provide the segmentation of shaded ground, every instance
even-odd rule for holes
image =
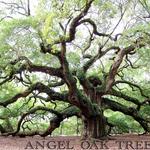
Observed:
[[[43,150],[50,149],[54,149],[52,150],[59,149],[57,150],[62,149],[66,150],[73,149],[73,150],[92,149],[92,150],[97,149],[101,150],[101,149],[105,150],[108,149],[112,150],[116,150],[123,149],[121,150],[132,149],[139,150],[141,149],[146,150],[150,150],[150,135],[144,135],[139,136],[135,135],[120,135],[116,136],[111,136],[109,140],[102,140],[104,141],[98,140],[91,140],[87,141],[81,140],[81,138],[76,136],[74,137],[71,136],[67,137],[50,137],[42,138],[37,136],[31,137],[22,138],[16,137],[0,137],[0,150],[17,150],[32,149],[36,149],[40,150],[45,149]]]

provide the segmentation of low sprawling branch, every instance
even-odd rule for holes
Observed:
[[[24,91],[17,94],[11,98],[3,102],[0,102],[0,105],[4,107],[6,107],[10,104],[11,104],[15,102],[20,98],[24,98],[28,96],[30,94],[35,90],[37,90],[41,93],[46,93],[49,97],[48,101],[50,99],[54,100],[65,101],[65,103],[68,99],[68,95],[66,94],[61,94],[57,92],[55,92],[55,91],[51,89],[47,86],[41,83],[36,83],[34,84]]]
[[[148,123],[150,123],[150,121],[145,119],[142,117],[141,116],[138,111],[138,110],[132,107],[128,107],[123,105],[119,103],[114,101],[107,98],[103,98],[103,102],[105,106],[113,110],[113,111],[117,111],[121,112],[126,115],[128,115],[132,117],[142,126],[145,131],[145,132],[149,132],[150,130],[149,125],[148,127]]]
[[[45,136],[51,135],[54,130],[60,126],[60,124],[64,119],[74,116],[80,117],[80,111],[77,107],[73,106],[71,106],[67,108],[60,112],[57,111],[46,107],[40,106],[38,106],[34,108],[23,114],[18,122],[17,129],[15,131],[11,132],[6,132],[1,135],[7,136],[10,135],[16,136],[17,135],[22,137],[26,136],[30,136],[39,135],[44,137]],[[50,121],[50,125],[49,125],[48,129],[47,129],[44,131],[38,131],[28,132],[30,133],[26,132],[19,132],[21,128],[21,125],[26,116],[28,116],[28,115],[36,113],[38,111],[46,111],[51,113],[55,115]]]
[[[41,106],[38,106],[34,108],[23,114],[18,122],[17,128],[16,131],[15,131],[8,133],[3,134],[6,135],[15,135],[20,131],[21,125],[25,117],[31,114],[33,114],[38,111],[41,110],[43,111],[47,111],[53,114],[55,114],[55,115],[60,117],[62,115],[60,113],[55,110],[45,107]]]
[[[46,131],[44,132],[42,136],[44,136],[51,135],[54,130],[60,126],[60,124],[64,119],[69,118],[73,116],[82,117],[80,115],[80,111],[77,107],[73,106],[67,108],[61,112],[61,117],[56,116],[51,119],[50,121],[50,125]]]

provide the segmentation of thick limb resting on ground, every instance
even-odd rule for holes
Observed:
[[[3,127],[1,127],[1,133],[3,130],[3,134],[1,135],[9,136],[7,135],[19,136],[23,137],[26,136],[30,136],[39,135],[44,137],[45,136],[51,135],[51,134],[55,129],[59,127],[61,122],[65,119],[73,116],[80,116],[80,111],[77,107],[73,106],[71,106],[60,112],[58,112],[52,109],[46,107],[38,106],[34,108],[23,114],[18,122],[17,129],[15,131],[9,132],[8,133],[4,131]],[[55,115],[50,121],[50,125],[49,125],[48,129],[47,129],[44,131],[37,131],[26,133],[27,132],[23,133],[25,132],[19,132],[21,127],[21,123],[22,124],[25,117],[35,113],[36,112],[38,111],[46,111]]]
[[[137,109],[136,109],[132,107],[127,107],[119,103],[114,101],[107,98],[103,98],[103,102],[105,106],[106,104],[106,107],[113,110],[113,111],[117,111],[121,112],[126,115],[132,116],[142,127],[145,131],[146,132],[150,132],[150,126],[149,128],[150,121],[149,119],[145,119],[140,116],[140,114]]]

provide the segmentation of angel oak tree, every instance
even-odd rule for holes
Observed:
[[[10,132],[0,124],[0,129],[3,135],[18,135],[22,136],[31,135],[37,135],[46,136],[51,135],[54,130],[59,127],[61,123],[67,118],[74,116],[80,117],[83,123],[82,135],[86,138],[100,138],[108,135],[109,131],[108,127],[112,127],[116,125],[111,123],[104,114],[105,110],[111,109],[113,111],[117,111],[133,118],[146,132],[150,132],[150,121],[148,117],[141,114],[141,108],[150,106],[150,101],[147,86],[149,82],[145,80],[136,73],[141,72],[146,74],[148,69],[149,45],[150,34],[148,29],[150,28],[146,20],[149,17],[145,17],[149,7],[143,7],[149,3],[147,2],[128,1],[128,2],[118,0],[116,1],[111,0],[107,1],[97,0],[93,0],[41,1],[37,5],[37,12],[33,7],[32,0],[27,2],[23,1],[6,2],[0,1],[4,6],[8,6],[8,11],[12,10],[12,14],[5,17],[1,20],[0,29],[2,30],[0,52],[1,50],[1,68],[0,81],[1,90],[5,91],[4,96],[1,96],[0,104],[1,108],[5,110],[9,109],[19,101],[21,109],[23,106],[23,113],[21,110],[17,120],[17,128],[12,127]],[[27,132],[23,125],[31,121],[33,114],[39,115],[39,111],[46,115],[48,113],[53,114],[48,128],[42,131]],[[61,101],[66,108],[63,107],[62,110],[52,107]],[[0,118],[4,120],[14,116],[10,114]],[[13,97],[5,92],[7,91],[13,91]],[[6,16],[6,10],[2,10]],[[31,101],[33,104],[31,108]]]

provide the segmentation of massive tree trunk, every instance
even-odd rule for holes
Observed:
[[[106,121],[103,115],[100,116],[99,116],[88,118],[84,118],[83,121],[84,124],[82,136],[84,137],[82,138],[101,138],[105,136],[106,136]]]
[[[102,106],[102,102],[101,93],[97,92],[94,91],[96,90],[92,91],[89,95],[91,100],[93,104],[93,106],[92,115],[89,117],[84,117],[82,118],[83,122],[83,132],[82,134],[83,138],[99,138],[99,139],[107,135],[106,130],[106,119],[103,112]]]

